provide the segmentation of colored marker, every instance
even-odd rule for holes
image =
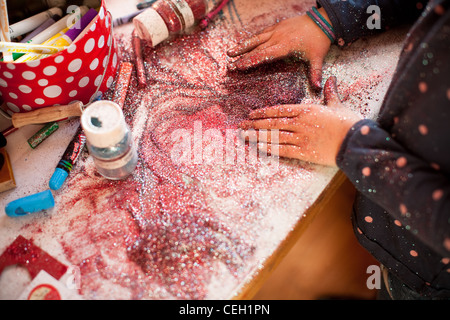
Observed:
[[[71,141],[66,149],[53,174],[49,182],[50,189],[54,190],[58,190],[61,188],[74,166],[86,144],[86,137],[83,132],[81,123],[78,128]],[[95,100],[100,100],[102,96],[98,96]]]
[[[82,16],[79,22],[79,26],[77,23],[73,26],[67,31],[65,35],[64,35],[53,44],[56,46],[69,46],[77,37],[89,24],[94,18],[98,13],[95,9],[90,9],[86,14]]]
[[[70,143],[66,149],[53,174],[49,182],[50,189],[55,190],[59,190],[72,170],[78,158],[83,150],[86,143],[86,137],[84,134],[81,125],[79,127]]]
[[[50,190],[46,190],[46,191],[38,193],[25,197],[15,200],[6,205],[5,210],[6,214],[11,217],[20,217],[32,213],[52,208],[55,204],[54,198]]]
[[[53,44],[55,40],[65,34],[69,30],[68,25],[72,26],[72,25],[77,23],[80,18],[80,16],[85,14],[89,9],[85,6],[79,7],[79,11],[72,14],[67,15],[59,20],[54,24],[49,27],[40,33],[31,40],[30,39],[30,43],[36,43],[40,44],[49,45]],[[35,60],[39,55],[37,54],[31,53],[24,55],[14,62],[22,62]]]
[[[21,21],[14,24],[10,25],[9,29],[10,37],[14,38],[32,31],[38,27],[48,19],[56,15],[62,16],[63,12],[60,8],[55,7],[48,10],[40,13]]]
[[[32,43],[32,39],[42,32],[55,23],[56,23],[57,20],[61,18],[61,16],[57,16],[57,15],[53,17],[48,19],[38,27],[30,33],[19,42],[24,43]]]
[[[20,41],[22,43],[31,43],[33,42],[33,38],[35,37],[52,25],[56,23],[56,20],[61,18],[58,16],[54,16],[54,18],[47,19],[46,21],[32,32],[28,34],[25,38]],[[13,53],[13,59],[16,60],[26,54],[24,53]]]
[[[9,32],[9,19],[8,15],[7,8],[6,0],[0,0],[0,11],[1,39],[3,41],[10,42],[11,38]],[[12,62],[13,60],[12,53],[11,53],[5,52],[7,53],[3,53],[3,60],[6,62]]]
[[[57,22],[40,33],[32,39],[32,43],[36,43],[43,44],[51,38],[63,30],[74,24],[78,22],[78,20],[90,9],[85,6],[79,7],[79,12],[72,13],[65,16],[59,20]]]
[[[67,32],[53,43],[52,46],[59,47],[65,47],[70,46],[80,33],[85,29],[98,13],[95,9],[90,9],[85,15],[81,17],[79,24],[80,25],[76,24],[70,28]],[[44,58],[50,55],[42,55],[36,59]]]

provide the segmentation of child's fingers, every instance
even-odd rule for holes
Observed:
[[[326,82],[325,86],[324,87],[324,101],[326,105],[332,105],[341,103],[338,93],[337,86],[337,81],[335,76],[331,76]]]
[[[311,85],[312,89],[317,92],[319,92],[323,89],[321,84],[322,80],[322,76],[323,60],[319,58],[320,59],[313,59],[310,61],[309,72],[309,78]]]
[[[249,115],[249,118],[254,120],[257,119],[270,118],[293,117],[300,115],[300,108],[296,105],[278,105],[265,108],[253,110]]]
[[[271,129],[275,129],[289,131],[296,131],[297,124],[294,118],[267,118],[269,119],[249,120],[245,120],[240,124],[240,128],[244,130],[251,129],[264,129],[268,130]]]
[[[298,137],[295,133],[287,131],[273,130],[269,130],[265,131],[261,130],[255,130],[245,131],[243,130],[239,132],[241,139],[254,143],[263,143],[286,144],[290,144],[294,145],[298,143]]]
[[[271,32],[265,32],[260,34],[259,34],[246,40],[240,44],[227,51],[227,55],[231,57],[235,57],[243,54],[248,52],[252,50],[261,44],[269,40],[272,34]]]
[[[238,60],[230,64],[233,69],[244,70],[252,68],[264,63],[269,63],[284,57],[286,56],[286,53],[281,45],[274,45],[261,50],[254,50],[244,55]]]
[[[274,144],[268,143],[262,143],[262,142],[257,144],[257,146],[260,152],[264,152],[268,155],[277,156],[285,158],[292,158],[301,159],[304,157],[304,153],[303,153],[301,148],[297,146],[293,145]]]

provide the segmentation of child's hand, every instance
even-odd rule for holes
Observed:
[[[338,96],[335,77],[331,77],[325,84],[324,94],[326,105],[305,104],[295,105],[280,105],[256,110],[250,113],[249,119],[240,124],[244,131],[241,133],[243,138],[247,138],[253,142],[257,142],[258,149],[265,151],[269,154],[290,158],[294,158],[323,165],[336,166],[336,156],[347,133],[354,124],[359,121],[361,117],[342,105]],[[254,141],[259,135],[248,134],[245,130],[250,129],[279,130],[278,141]],[[273,138],[273,134],[266,134],[267,137]]]
[[[277,24],[266,29],[261,33],[246,40],[226,53],[231,57],[241,56],[238,60],[232,63],[231,67],[239,70],[243,70],[265,63],[290,56],[293,56],[309,62],[309,79],[313,90],[317,91],[321,91],[322,69],[323,61],[330,48],[331,44],[330,40],[308,15],[303,15],[284,20]],[[328,20],[326,13],[322,8],[318,11]]]

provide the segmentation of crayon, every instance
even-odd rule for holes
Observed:
[[[141,9],[145,9],[150,7],[158,0],[148,0],[150,1],[145,1],[137,4],[137,8],[141,10]]]
[[[144,11],[145,10],[141,10],[137,11],[128,15],[121,17],[118,18],[113,21],[113,26],[116,27],[125,24],[130,23],[134,17],[135,17]]]
[[[62,16],[63,12],[60,8],[55,7],[43,12],[16,23],[9,26],[10,38],[14,38],[32,31],[38,27],[48,19],[56,15]]]
[[[30,138],[27,141],[31,148],[34,149],[39,145],[45,140],[59,128],[59,126],[57,122],[52,122],[54,123],[49,123],[47,124],[37,132]]]

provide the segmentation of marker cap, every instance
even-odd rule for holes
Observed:
[[[13,201],[6,205],[5,210],[6,214],[11,217],[20,217],[32,213],[48,209],[54,207],[55,203],[51,190],[46,190],[46,191],[38,193],[19,199]]]
[[[49,185],[50,189],[55,190],[55,191],[60,189],[68,176],[68,172],[60,168],[56,168],[49,182]]]

